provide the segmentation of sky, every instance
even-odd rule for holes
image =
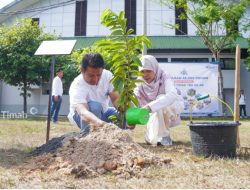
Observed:
[[[0,9],[13,1],[15,0],[0,0]]]

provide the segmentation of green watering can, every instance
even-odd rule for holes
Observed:
[[[232,109],[229,104],[219,98],[215,96],[213,96],[209,94],[205,94],[203,95],[202,95],[196,98],[197,102],[198,101],[211,97],[209,98],[214,98],[221,102],[221,103],[225,104],[230,111],[233,117],[235,117],[235,115]],[[234,119],[235,121],[235,118]]]
[[[203,95],[202,95],[196,98],[198,101],[201,100],[211,97],[210,96],[209,94],[205,94]]]
[[[147,109],[143,108],[128,108],[127,112],[126,113],[126,120],[129,125],[134,125],[139,124],[143,125],[147,124],[147,123],[149,119],[149,111]]]

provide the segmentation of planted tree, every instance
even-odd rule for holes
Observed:
[[[31,85],[40,85],[43,79],[49,79],[49,65],[50,61],[48,57],[38,56],[34,56],[35,52],[43,40],[50,40],[55,38],[55,36],[48,34],[44,33],[42,29],[38,25],[38,24],[30,19],[24,19],[21,23],[15,22],[17,23],[8,28],[7,26],[3,25],[0,28],[0,80],[2,80],[6,83],[13,86],[17,86],[21,91],[20,95],[23,97],[23,109],[26,114],[27,112],[27,97],[32,96],[29,92],[31,89]]]
[[[120,97],[118,101],[118,110],[120,113],[118,120],[120,121],[119,124],[121,128],[125,128],[125,115],[128,108],[138,106],[138,101],[134,93],[134,88],[136,87],[136,83],[142,81],[137,79],[137,76],[140,76],[139,67],[141,64],[139,57],[142,50],[142,43],[144,43],[148,46],[150,46],[150,42],[145,35],[139,36],[132,36],[133,29],[128,29],[126,25],[127,20],[124,16],[124,12],[122,12],[118,15],[110,10],[106,9],[102,14],[101,19],[101,23],[105,26],[109,28],[112,32],[107,38],[96,43],[98,47],[104,51],[109,53],[110,62],[112,63],[110,68],[114,75],[112,82],[114,86],[114,90],[118,91],[120,93]]]
[[[219,0],[158,0],[158,1],[171,7],[175,6],[184,10],[179,16],[179,20],[185,19],[189,20],[197,29],[197,35],[202,37],[204,43],[212,53],[215,61],[220,62],[220,54],[222,50],[236,47],[234,46],[237,39],[240,35],[238,24],[244,25],[245,23],[249,23],[249,21],[244,20],[244,22],[240,23],[243,19],[245,13],[250,1],[248,0],[229,1]],[[223,79],[221,69],[219,65],[219,96],[224,100],[223,89]],[[176,25],[173,27],[179,28],[180,26]]]

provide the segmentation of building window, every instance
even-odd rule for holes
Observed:
[[[221,69],[226,70],[235,70],[235,59],[233,58],[220,58],[220,63]]]
[[[86,36],[86,32],[87,18],[87,0],[83,1],[76,1],[75,24],[75,36]]]
[[[42,85],[42,95],[48,95],[50,90],[49,89],[49,82],[43,82]]]
[[[168,62],[168,58],[156,58],[159,63],[161,63]]]
[[[125,18],[127,18],[127,28],[129,29],[131,28],[135,31],[131,34],[136,34],[136,0],[125,0]]]
[[[176,2],[175,7],[175,23],[177,26],[177,28],[175,30],[175,34],[178,35],[187,35],[187,19],[183,19],[182,16],[183,18],[183,14],[186,14],[184,8],[179,6]]]
[[[40,19],[38,18],[32,18],[32,24],[36,24],[35,23],[39,26]]]
[[[208,63],[209,61],[209,59],[207,58],[171,58],[171,62],[180,63]]]

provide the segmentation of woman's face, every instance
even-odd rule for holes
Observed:
[[[150,83],[154,80],[155,76],[155,73],[151,70],[145,70],[147,69],[141,71],[143,75],[144,76],[142,76],[145,81],[145,82]]]

